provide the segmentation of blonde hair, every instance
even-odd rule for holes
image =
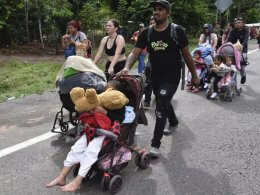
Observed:
[[[242,52],[242,50],[243,46],[241,44],[239,40],[233,45],[239,50],[237,51]]]

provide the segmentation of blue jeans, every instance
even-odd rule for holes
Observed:
[[[145,65],[145,61],[144,63],[146,55],[145,53],[141,53],[138,58],[138,63],[139,61],[138,68],[138,73],[141,74],[143,73]]]

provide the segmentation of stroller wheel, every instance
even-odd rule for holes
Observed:
[[[224,100],[227,101],[228,101],[229,97],[229,96],[228,92],[225,92],[224,96]]]
[[[110,177],[108,176],[103,176],[101,182],[101,187],[103,191],[107,191],[109,188]]]
[[[77,126],[78,122],[78,116],[76,112],[70,112],[69,115],[69,119],[71,123],[73,126]]]
[[[238,88],[240,89],[237,89],[237,94],[239,97],[242,91],[242,88]]]
[[[136,155],[135,162],[138,167],[142,169],[144,169],[148,168],[150,164],[151,158],[150,154],[146,152],[142,153],[140,153]]]
[[[206,92],[206,98],[209,99],[210,97],[210,92],[208,92],[210,91]]]
[[[135,158],[135,162],[136,166],[140,167],[141,161],[141,154],[139,153],[137,153]]]
[[[234,95],[231,91],[230,96],[228,100],[230,102],[232,102]]]
[[[116,175],[110,180],[109,185],[109,192],[113,194],[117,193],[120,189],[122,185],[122,177],[118,175]]]
[[[67,132],[69,128],[69,126],[67,122],[63,122],[60,127],[61,131],[63,132]]]
[[[225,96],[225,100],[231,102],[232,102],[233,97],[233,93],[230,91],[226,93]]]

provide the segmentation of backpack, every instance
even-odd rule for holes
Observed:
[[[171,33],[170,35],[172,39],[176,44],[179,48],[179,41],[176,29],[176,27],[180,26],[179,25],[172,23],[171,24]],[[153,29],[153,25],[148,28],[147,41],[149,43],[151,38],[151,34]]]

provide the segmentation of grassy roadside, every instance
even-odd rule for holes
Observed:
[[[0,82],[1,80],[0,87],[0,102],[4,101],[11,97],[15,96],[17,98],[26,95],[37,93],[41,93],[47,90],[55,87],[54,83],[56,75],[61,66],[61,62],[50,61],[31,63],[14,60],[10,61],[0,62]]]
[[[6,101],[8,98],[13,97],[18,98],[30,94],[41,93],[47,90],[54,89],[55,87],[54,81],[57,73],[62,65],[63,61],[47,61],[29,62],[18,60],[7,60],[0,63],[0,103]],[[132,51],[133,45],[128,43],[126,46],[126,53],[127,55]],[[190,52],[195,48],[196,42],[195,40],[190,40]],[[104,69],[105,59],[100,65],[99,65],[101,69]],[[94,57],[97,51],[96,49],[92,52]]]

